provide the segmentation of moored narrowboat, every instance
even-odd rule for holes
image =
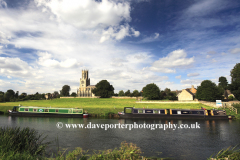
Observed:
[[[29,107],[23,106],[15,106],[14,105],[13,110],[9,110],[9,115],[14,116],[28,116],[51,117],[83,117],[83,109],[75,108],[59,108],[43,107],[39,107],[27,106]]]
[[[139,108],[129,107],[125,107],[123,112],[118,112],[119,117],[122,118],[142,118],[161,119],[231,119],[235,116],[230,116],[226,115],[226,111],[222,110],[208,110],[201,108],[203,109],[151,109]]]

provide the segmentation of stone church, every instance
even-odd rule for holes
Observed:
[[[95,87],[95,85],[90,85],[90,78],[88,76],[88,70],[82,70],[82,78],[80,78],[80,85],[77,91],[77,96],[80,97],[95,97],[95,96],[92,92],[92,91]]]

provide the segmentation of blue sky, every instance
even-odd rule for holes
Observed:
[[[14,0],[0,0],[0,90],[5,92],[9,89],[30,94],[38,92],[45,93],[59,91],[63,85],[70,85],[72,93],[77,91],[82,69],[88,69],[90,74],[91,86],[106,78],[114,86],[116,94],[119,90],[140,90],[149,83],[156,83],[162,91],[167,88],[173,90],[179,90],[193,86],[198,87],[203,80],[211,80],[217,84],[219,76],[225,76],[230,83],[230,71],[236,63],[240,63],[240,2],[235,0],[114,0],[104,0],[100,1],[86,0],[24,0],[20,1]]]

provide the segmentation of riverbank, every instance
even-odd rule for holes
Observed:
[[[209,109],[211,109],[211,107],[198,103],[180,103],[182,104],[176,103],[167,103],[163,104],[155,103],[148,104],[142,103],[136,103],[136,100],[132,99],[124,99],[102,98],[92,98],[94,99],[86,98],[72,98],[70,99],[64,99],[42,100],[33,100],[16,102],[12,102],[0,103],[0,111],[5,112],[6,114],[7,110],[14,108],[12,107],[14,106],[18,106],[19,104],[23,106],[29,106],[46,107],[50,107],[71,108],[81,108],[91,114],[99,115],[103,115],[111,113],[116,114],[119,112],[123,111],[124,107],[147,108],[151,108],[172,109],[199,109],[202,107]]]

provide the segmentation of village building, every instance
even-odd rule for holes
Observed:
[[[80,97],[95,97],[95,96],[92,92],[93,89],[96,88],[95,85],[90,85],[90,79],[88,75],[88,70],[82,70],[82,78],[80,78],[80,85],[78,89],[77,90],[77,96]]]
[[[192,84],[192,88],[183,89],[182,92],[177,95],[179,101],[190,100],[194,100],[195,98],[195,96],[197,91]]]

